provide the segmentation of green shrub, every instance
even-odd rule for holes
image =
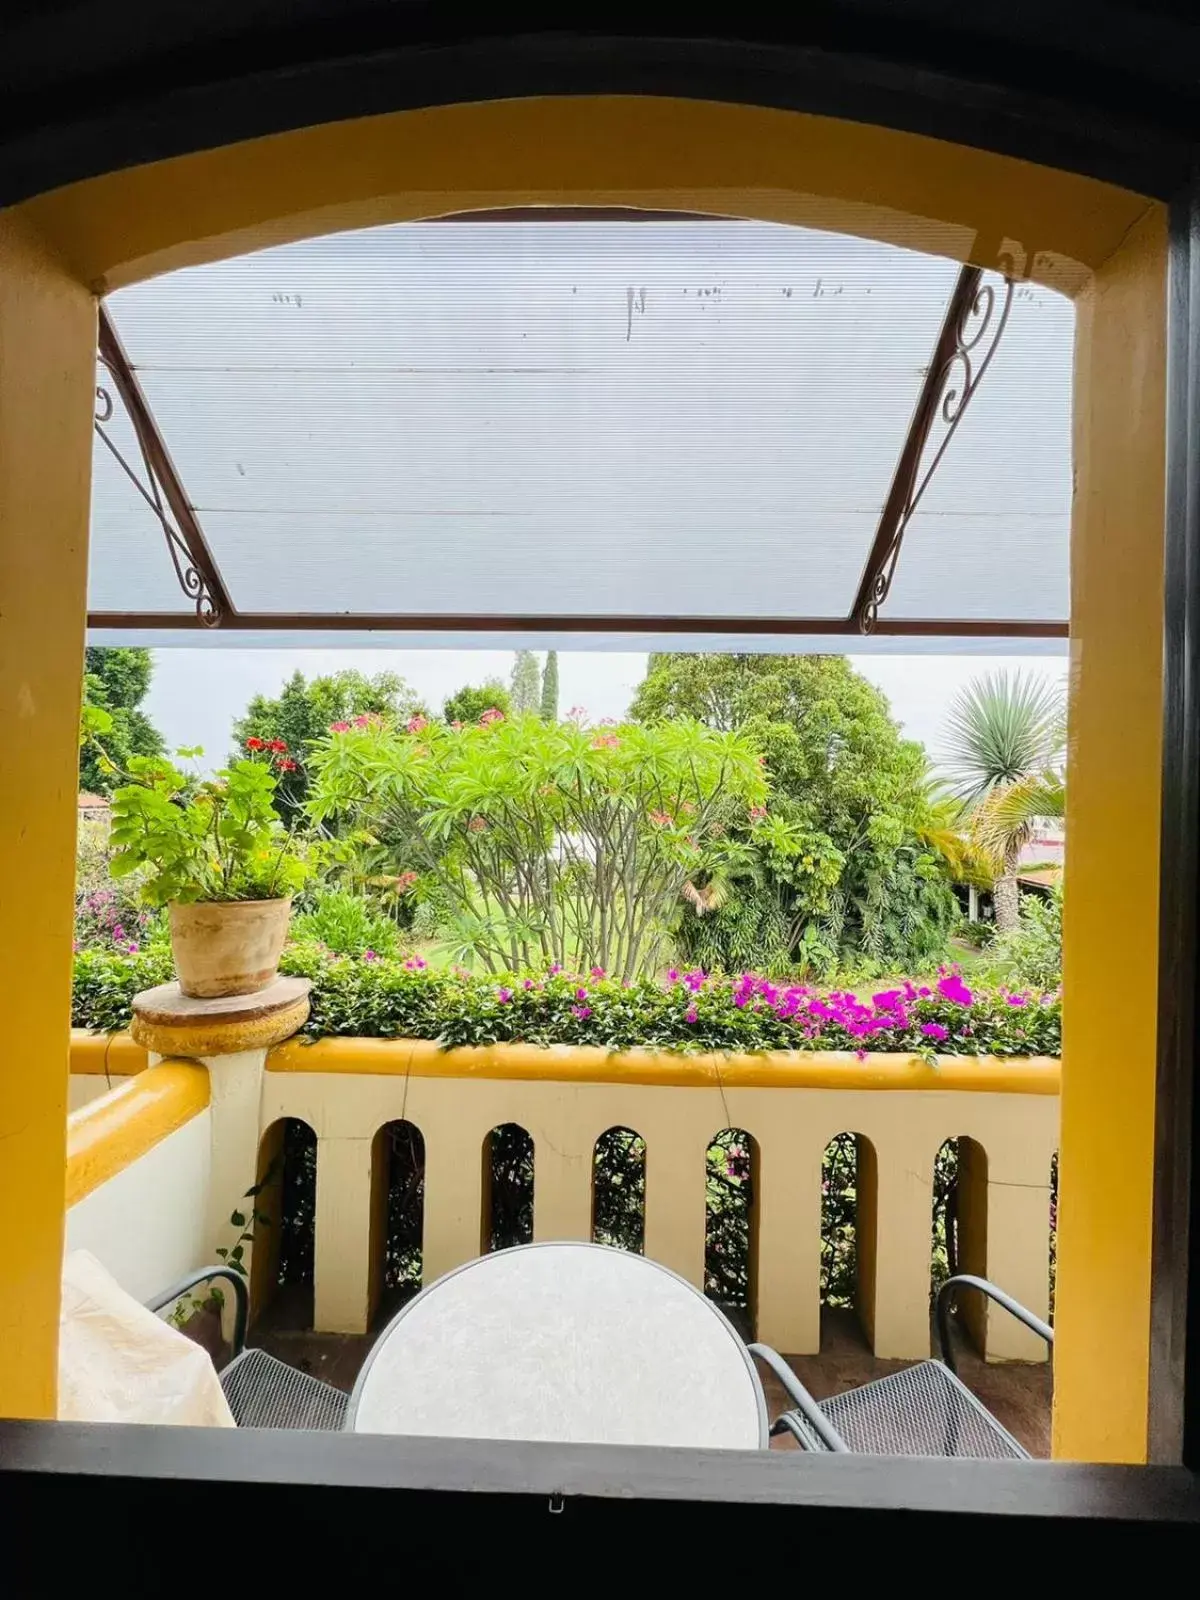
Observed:
[[[988,948],[994,942],[996,934],[996,926],[994,921],[986,919],[964,919],[956,931],[958,936],[978,949]]]
[[[1013,932],[997,937],[990,948],[996,977],[1011,984],[1024,985],[1043,991],[1055,990],[1062,985],[1062,890],[1055,890],[1049,898],[1028,894],[1022,896],[1019,927]]]
[[[304,1031],[310,1036],[412,1037],[456,1047],[519,1040],[545,1046],[564,1043],[677,1051],[845,1050],[962,1055],[1059,1054],[1062,1009],[1058,997],[1013,995],[993,990],[972,991],[952,972],[920,987],[910,982],[862,1000],[843,992],[823,994],[802,985],[782,986],[747,972],[734,980],[671,972],[663,984],[646,978],[625,985],[596,974],[581,978],[561,972],[485,979],[457,970],[433,973],[418,956],[406,960],[332,957],[315,944],[298,944],[286,949],[280,970],[313,980],[312,1013]],[[171,976],[167,954],[131,957],[82,951],[76,958],[75,1025],[109,1030],[127,1026],[133,993]]]
[[[474,726],[453,728],[415,717],[403,729],[362,718],[362,725],[337,725],[311,749],[309,814],[317,825],[351,830],[379,842],[389,860],[374,863],[377,871],[415,870],[437,885],[448,908],[446,940],[454,954],[497,974],[541,963],[602,965],[624,979],[656,970],[686,885],[722,869],[730,855],[729,832],[734,818],[765,820],[767,787],[753,741],[682,718],[653,726],[589,727],[578,721],[548,724],[533,715],[506,717],[488,708]]]
[[[362,896],[346,890],[322,889],[312,897],[306,908],[292,919],[291,938],[298,942],[310,942],[323,945],[335,955],[360,957],[369,952],[382,956],[395,956],[400,951],[400,940],[396,925],[392,919]]]
[[[133,996],[140,991],[170,981],[174,974],[169,948],[162,944],[147,952],[127,955],[101,949],[79,950],[74,957],[72,1025],[100,1032],[111,1032],[127,1029],[131,1021]]]

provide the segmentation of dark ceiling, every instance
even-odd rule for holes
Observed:
[[[733,9],[646,2],[635,8],[576,4],[566,31],[537,4],[512,4],[480,23],[466,7],[409,0],[205,0],[7,0],[0,22],[0,204],[108,169],[314,122],[418,105],[544,93],[647,92],[797,107],[929,133],[1081,170],[1165,197],[1180,185],[1191,164],[1200,121],[1200,5],[1023,0],[968,6],[949,0],[837,0],[788,6],[751,1]]]

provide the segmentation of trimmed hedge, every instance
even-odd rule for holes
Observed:
[[[867,997],[782,984],[748,973],[732,978],[670,972],[663,982],[644,979],[625,987],[596,972],[583,977],[555,972],[496,978],[428,969],[418,958],[334,957],[320,947],[295,945],[286,950],[281,970],[314,981],[307,1036],[419,1037],[453,1047],[519,1040],[540,1045],[587,1044],[619,1049],[639,1047],[685,1053],[778,1050],[885,1052],[933,1055],[1059,1055],[1061,1047],[1061,997],[991,989],[972,992],[954,971],[944,971],[927,983],[910,981]],[[96,950],[76,954],[72,1021],[77,1027],[113,1032],[129,1026],[133,994],[173,976],[166,948],[131,956]]]

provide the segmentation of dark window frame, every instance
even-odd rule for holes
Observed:
[[[464,1547],[490,1521],[532,1541],[536,1557],[575,1550],[620,1528],[705,1537],[709,1504],[721,1503],[723,1526],[789,1535],[827,1525],[872,1532],[928,1553],[930,1539],[955,1528],[1036,1538],[1045,1517],[1090,1541],[1100,1529],[1180,1528],[1200,1522],[1200,1229],[1190,1228],[1200,1197],[1195,1094],[1200,716],[1200,186],[1185,177],[1188,143],[1178,131],[1182,99],[1164,95],[1160,114],[1147,73],[1137,123],[1102,116],[1078,94],[1079,77],[1113,108],[1120,97],[1123,40],[1118,26],[1106,66],[1097,65],[1082,15],[1075,71],[1052,74],[1061,96],[1035,82],[1043,24],[1032,16],[1027,43],[982,79],[967,70],[968,33],[886,38],[875,57],[838,41],[590,37],[522,32],[465,43],[428,37],[351,51],[331,21],[308,61],[264,67],[262,49],[239,69],[237,50],[188,52],[159,71],[152,93],[137,78],[138,27],[129,27],[131,66],[78,97],[65,68],[58,91],[44,85],[24,126],[20,102],[0,140],[0,205],[89,174],[292,127],[406,106],[539,93],[669,93],[814,111],[919,131],[1106,178],[1174,201],[1171,212],[1162,933],[1150,1422],[1152,1452],[1186,1466],[1114,1467],[1057,1463],[970,1463],[267,1433],[135,1428],[13,1421],[0,1423],[0,1504],[46,1506],[78,1546],[87,1528],[105,1529],[136,1493],[138,1542],[122,1540],[128,1562],[179,1558],[203,1511],[214,1550],[225,1528],[260,1527],[266,1507],[331,1519],[364,1561],[395,1542],[402,1509],[450,1516],[410,1525],[410,1539],[450,1570],[470,1557]],[[282,40],[294,14],[283,4],[264,7]],[[826,7],[853,36],[856,6]],[[788,1560],[784,1547],[762,1544],[763,1560]],[[308,1535],[296,1539],[297,1568],[310,1557]],[[1130,9],[1123,25],[1131,38],[1140,25]]]

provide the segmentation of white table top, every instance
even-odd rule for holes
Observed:
[[[393,1319],[371,1352],[352,1395],[348,1425],[353,1431],[428,1436],[757,1449],[768,1443],[762,1390],[744,1346],[723,1314],[690,1284],[657,1263],[625,1252],[582,1243],[547,1243],[507,1250],[477,1259],[427,1287]]]

